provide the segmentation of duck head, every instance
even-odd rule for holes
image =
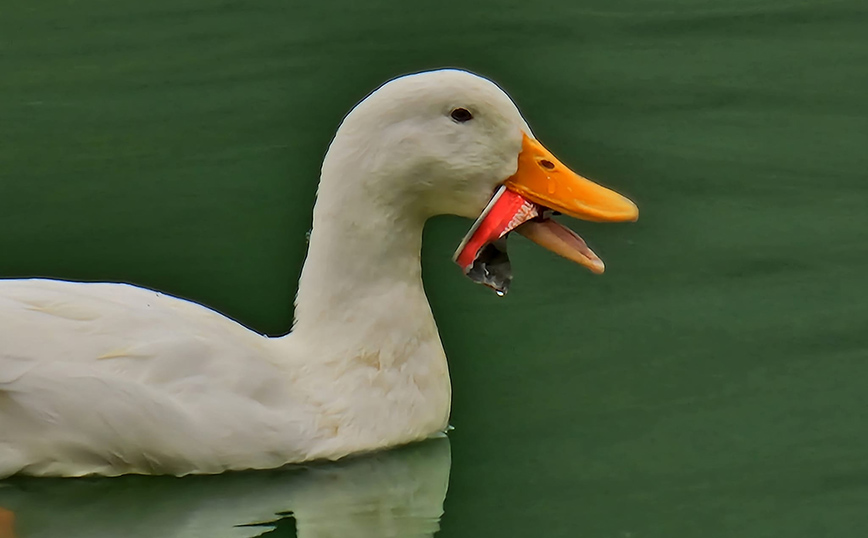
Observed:
[[[439,70],[400,77],[384,84],[356,106],[344,120],[335,137],[323,168],[323,181],[342,176],[336,170],[353,166],[366,170],[351,187],[344,185],[348,198],[368,199],[368,211],[377,211],[397,223],[406,222],[408,215],[423,222],[430,216],[452,214],[477,219],[453,256],[466,275],[504,295],[512,277],[506,250],[506,238],[513,230],[538,244],[599,274],[605,269],[603,263],[577,234],[551,218],[560,213],[580,219],[601,222],[636,221],[639,211],[632,201],[570,170],[537,140],[510,97],[493,82],[462,70]],[[320,189],[337,187],[321,183]]]

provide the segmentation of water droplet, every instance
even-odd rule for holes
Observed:
[[[499,297],[503,297],[505,296],[505,292],[502,290],[495,290],[496,295]]]
[[[556,183],[553,179],[549,178],[547,186],[548,193],[550,194],[554,194],[556,190]]]

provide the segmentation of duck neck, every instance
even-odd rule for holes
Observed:
[[[407,189],[418,181],[403,181],[408,172],[400,167],[401,160],[386,158],[383,149],[373,142],[367,130],[358,128],[354,110],[341,126],[324,159],[314,211],[307,258],[303,268],[297,296],[293,332],[303,339],[311,335],[318,341],[327,335],[330,341],[339,340],[347,346],[382,346],[383,331],[390,326],[403,330],[408,339],[419,338],[419,331],[430,331],[434,323],[423,287],[421,275],[421,249],[423,228],[428,215],[413,202],[417,197]]]
[[[315,207],[307,257],[300,278],[296,304],[293,332],[300,335],[328,331],[332,338],[358,333],[356,329],[366,326],[376,326],[385,321],[396,321],[395,316],[400,314],[405,321],[426,325],[433,320],[424,291],[421,276],[421,249],[424,220],[384,211],[376,202],[350,190],[337,192],[321,190]]]
[[[299,282],[294,329],[285,338],[300,361],[309,397],[327,409],[317,423],[330,430],[322,435],[332,439],[318,446],[312,457],[334,457],[346,452],[378,448],[386,440],[391,444],[401,444],[427,437],[446,428],[450,407],[451,391],[446,360],[421,279],[421,249],[424,218],[394,210],[402,205],[386,203],[366,189],[364,178],[328,176],[324,165],[305,265]],[[345,444],[352,439],[352,448]]]

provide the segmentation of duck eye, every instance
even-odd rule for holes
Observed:
[[[464,108],[455,108],[451,113],[451,118],[457,122],[462,123],[469,121],[473,118],[471,112]]]

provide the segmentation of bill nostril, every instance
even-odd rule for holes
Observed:
[[[548,170],[553,170],[555,167],[554,163],[548,160],[543,159],[539,161],[539,165]]]

